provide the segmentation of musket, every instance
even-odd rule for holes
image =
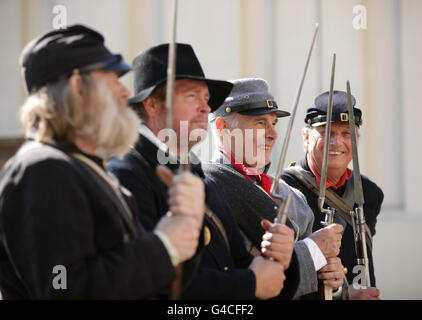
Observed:
[[[327,117],[325,131],[324,143],[323,156],[323,160],[321,170],[321,178],[319,194],[318,203],[319,209],[325,216],[325,221],[321,223],[325,226],[332,224],[334,219],[335,208],[328,207],[327,209],[324,208],[326,189],[327,176],[328,158],[330,137],[331,129],[331,125],[333,102],[334,82],[335,68],[336,58],[336,54],[334,54],[332,64],[330,86],[329,96],[327,112]],[[320,285],[321,289],[319,295],[323,295],[324,300],[332,300],[332,288],[324,285],[322,293],[322,285]]]
[[[171,27],[169,48],[168,57],[167,75],[166,92],[166,105],[167,119],[166,117],[167,127],[169,130],[173,128],[173,106],[174,90],[176,70],[176,47],[177,45],[175,40],[176,36],[177,14],[178,0],[174,0],[173,3],[172,20]],[[170,299],[175,300],[179,300],[181,296],[182,287],[183,269],[183,265],[181,262],[176,268],[176,278],[172,283]]]
[[[282,175],[283,171],[286,154],[290,139],[294,121],[303,85],[309,64],[312,52],[316,38],[319,28],[319,24],[316,22],[314,32],[309,51],[307,57],[305,65],[293,103],[292,108],[291,114],[282,147],[276,175],[272,182],[271,191],[271,195],[276,198],[282,201],[277,210],[277,214],[274,222],[285,224],[287,218],[287,214],[289,209],[290,199],[290,195],[285,198],[289,199],[282,200],[281,196],[277,192],[278,183]]]
[[[355,248],[357,259],[357,264],[365,267],[365,281],[367,286],[371,287],[369,268],[369,262],[367,252],[366,240],[365,221],[363,205],[364,204],[364,200],[361,176],[360,171],[358,155],[356,134],[355,127],[355,119],[353,110],[350,86],[349,80],[347,82],[348,115],[349,126],[350,130],[353,161],[354,191],[354,208],[351,212],[354,224],[354,232]]]

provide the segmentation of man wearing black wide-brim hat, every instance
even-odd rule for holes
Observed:
[[[260,227],[263,219],[273,221],[276,216],[277,201],[270,192],[272,184],[274,178],[266,174],[270,165],[270,157],[278,136],[276,126],[279,118],[290,116],[288,112],[279,109],[266,81],[259,78],[245,78],[231,81],[234,87],[222,106],[213,113],[212,121],[217,140],[220,145],[211,163],[204,166],[204,171],[215,180],[231,207],[250,249],[255,252],[265,231]],[[291,203],[286,224],[295,230],[294,252],[298,260],[300,279],[299,285],[294,298],[315,298],[318,287],[317,272],[322,273],[327,262],[326,258],[337,255],[339,250],[342,227],[338,225],[325,228],[316,234],[312,234],[314,216],[303,195],[280,180],[277,192],[281,197],[291,195]],[[338,289],[343,284],[343,276],[338,281],[330,285]],[[340,262],[334,266],[342,273],[343,267]],[[340,296],[342,291],[338,291],[336,297]]]
[[[347,168],[352,159],[352,152],[348,114],[347,92],[334,90],[333,95],[333,103],[330,142],[327,171],[327,183],[326,200],[329,205],[336,208],[335,222],[342,224],[344,228],[339,256],[345,268],[345,272],[349,283],[350,299],[378,299],[380,293],[376,286],[372,254],[372,237],[375,233],[377,217],[380,211],[384,196],[382,190],[366,176],[362,175],[362,184],[364,196],[364,211],[366,223],[366,233],[370,236],[367,240],[367,248],[370,270],[371,288],[355,290],[355,278],[361,272],[354,269],[357,262],[352,222],[347,207],[352,208],[354,204],[354,195],[353,171]],[[302,191],[315,215],[314,230],[322,228],[318,221],[324,221],[324,215],[320,212],[318,204],[318,194],[315,193],[319,188],[323,154],[325,130],[329,96],[329,92],[324,92],[315,98],[314,102],[306,111],[305,120],[306,126],[302,129],[302,133],[305,151],[305,156],[293,166],[283,171],[283,179],[290,185]],[[359,129],[362,124],[362,110],[356,107],[356,99],[352,96],[353,111],[355,119],[355,129],[359,139]]]
[[[185,175],[183,180],[175,178],[177,189],[170,195],[171,201],[177,197],[178,207],[171,206],[170,210],[191,216],[176,216],[163,218],[153,232],[147,232],[138,224],[136,210],[130,193],[119,185],[117,180],[106,174],[102,163],[111,155],[122,155],[137,140],[138,116],[127,106],[128,90],[119,82],[119,77],[131,69],[119,55],[113,54],[106,48],[101,34],[80,24],[49,32],[31,41],[23,50],[21,57],[22,72],[29,95],[21,110],[21,118],[27,141],[5,165],[0,177],[0,289],[4,299],[142,299],[155,297],[170,287],[175,277],[175,266],[195,255],[200,230],[205,196],[202,181],[192,175]]]
[[[232,83],[206,78],[198,59],[191,46],[186,44],[177,44],[175,83],[172,127],[177,140],[176,148],[167,147],[164,143],[165,136],[161,133],[167,128],[165,100],[169,44],[163,44],[146,50],[138,55],[133,61],[134,79],[134,96],[129,100],[143,121],[139,131],[140,138],[123,160],[113,159],[109,161],[108,167],[133,194],[142,213],[139,219],[152,228],[160,217],[169,212],[165,185],[159,181],[154,169],[163,160],[167,160],[167,167],[174,171],[178,168],[183,145],[187,146],[188,151],[199,141],[195,138],[189,139],[192,133],[197,137],[205,137],[209,112],[216,110],[223,102],[232,88]],[[231,211],[214,182],[205,176],[198,159],[191,159],[193,172],[204,180],[206,187],[206,203],[209,209],[204,220],[204,252],[197,276],[183,292],[182,297],[189,299],[240,299],[269,298],[279,295],[285,279],[283,264],[260,257],[255,258],[247,252],[238,228]],[[288,297],[295,288],[296,277],[287,278],[285,287],[281,294]],[[277,249],[277,236],[270,240]],[[278,249],[271,253],[276,256]],[[274,235],[278,232],[270,230]]]

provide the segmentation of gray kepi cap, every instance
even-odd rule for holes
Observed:
[[[289,112],[278,109],[277,103],[274,101],[274,97],[269,91],[269,85],[264,79],[256,78],[243,78],[245,79],[229,80],[234,86],[228,97],[227,97],[222,105],[211,115],[210,120],[214,120],[218,117],[223,117],[236,112],[243,115],[259,115],[276,112],[277,117],[281,117],[290,116]]]

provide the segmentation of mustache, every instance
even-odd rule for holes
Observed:
[[[208,122],[208,114],[206,115],[198,115],[191,119],[190,122]]]

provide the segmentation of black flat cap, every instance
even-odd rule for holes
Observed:
[[[22,74],[25,80],[27,91],[31,92],[39,89],[48,83],[53,82],[71,75],[76,70],[83,72],[98,70],[105,70],[118,71],[122,75],[132,69],[123,59],[121,55],[117,54],[112,54],[104,45],[104,39],[102,35],[97,32],[82,25],[74,25],[67,28],[52,31],[42,35],[34,39],[26,45],[21,54],[20,63],[22,70]]]
[[[309,107],[306,111],[306,115],[304,121],[308,124],[314,126],[324,125],[326,122],[328,105],[329,95],[328,91],[321,94],[315,98],[313,105]],[[338,91],[334,90],[333,97],[332,122],[348,122],[348,110],[347,93],[343,91]],[[356,100],[352,94],[352,102],[356,125],[360,126],[362,123],[362,111],[355,107]]]
[[[245,79],[232,80],[230,81],[234,86],[230,94],[225,100],[222,106],[211,115],[211,121],[218,117],[224,116],[236,112],[245,115],[260,115],[270,113],[276,113],[277,117],[281,117],[290,116],[289,112],[278,109],[277,103],[274,101],[274,97],[269,91],[269,85],[264,79],[256,78],[243,78]]]
[[[136,56],[132,64],[134,76],[134,96],[129,99],[129,103],[136,103],[141,102],[147,98],[157,86],[167,80],[168,52],[169,48],[169,44],[163,44],[148,49]],[[196,55],[191,46],[187,44],[176,43],[176,79],[185,79],[202,80],[208,85],[208,89],[210,93],[210,99],[208,103],[213,111],[219,107],[223,102],[232,89],[233,85],[226,81],[214,80],[205,78],[204,72]]]

